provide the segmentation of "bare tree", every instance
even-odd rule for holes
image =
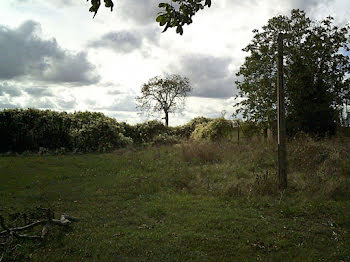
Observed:
[[[169,113],[173,112],[177,109],[183,104],[186,97],[192,90],[188,78],[177,75],[171,75],[164,78],[157,76],[152,78],[145,84],[143,84],[141,91],[142,95],[136,98],[137,106],[138,110],[149,113],[156,112],[164,112],[165,115],[164,120],[167,127],[169,123]]]

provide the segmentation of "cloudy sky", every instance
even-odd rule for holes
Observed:
[[[235,73],[243,62],[246,55],[242,50],[250,41],[253,35],[252,30],[261,28],[272,17],[278,15],[288,15],[293,8],[303,9],[312,19],[321,19],[329,15],[333,15],[336,24],[343,25],[349,22],[350,12],[350,0],[247,0],[243,1],[231,0],[212,0],[212,7],[202,11],[194,17],[194,23],[185,27],[183,36],[175,34],[174,30],[168,30],[165,34],[155,21],[159,2],[166,2],[170,0],[116,0],[113,13],[102,6],[94,20],[88,11],[89,3],[84,0],[2,0],[0,15],[0,108],[35,108],[74,112],[75,111],[99,111],[120,121],[126,121],[132,124],[150,119],[137,113],[134,98],[139,94],[142,84],[157,75],[180,74],[189,78],[193,89],[183,110],[170,116],[170,125],[182,124],[197,116],[218,117],[225,111],[228,118],[233,112],[234,95],[237,91],[234,84]]]

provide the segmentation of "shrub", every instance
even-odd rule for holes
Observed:
[[[199,140],[219,141],[229,137],[232,133],[234,130],[234,128],[231,121],[227,120],[223,118],[218,118],[206,123],[198,125],[197,125],[191,136],[192,139]]]
[[[71,120],[68,114],[50,111],[49,110],[43,111],[35,109],[29,109],[25,110],[21,109],[15,109],[11,110],[4,110],[0,112],[0,152],[12,151],[16,152],[31,151],[38,151],[41,146],[49,149],[53,149],[63,147],[68,147],[70,144],[70,130]]]
[[[174,128],[174,134],[177,136],[188,139],[189,137],[190,139],[191,135],[195,129],[196,129],[197,125],[209,123],[209,122],[213,120],[208,118],[202,117],[199,117],[192,119],[190,122],[184,125],[177,127]]]
[[[73,115],[74,123],[71,133],[73,141],[73,147],[79,151],[87,152],[88,151],[94,151],[105,152],[110,151],[114,149],[123,147],[131,143],[131,138],[127,139],[124,135],[125,131],[122,125],[119,125],[117,121],[114,119],[107,117],[100,113],[78,112]]]
[[[157,145],[168,145],[177,144],[179,141],[179,139],[174,136],[166,134],[160,134],[156,136],[152,139],[152,144]]]
[[[35,109],[14,109],[0,111],[0,152],[19,152],[30,151],[43,152],[43,148],[50,151],[56,151],[60,152],[64,151],[108,151],[117,148],[123,147],[132,143],[132,139],[125,137],[125,129],[115,119],[107,117],[103,113],[77,112],[73,114],[56,112],[48,110],[43,111]]]
[[[133,139],[136,144],[151,143],[156,136],[161,135],[170,135],[171,133],[171,128],[167,127],[162,123],[160,121],[156,121],[152,120],[154,121],[150,121],[140,124],[135,125],[135,130],[133,134],[134,135]]]
[[[242,131],[244,137],[251,138],[254,136],[259,136],[261,131],[262,127],[251,121],[245,121],[240,123],[240,127]]]

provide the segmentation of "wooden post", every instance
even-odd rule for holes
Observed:
[[[239,146],[240,140],[240,124],[238,120],[237,123],[237,140]]]
[[[280,33],[278,36],[278,55],[277,68],[278,72],[277,91],[277,110],[278,118],[277,116],[278,126],[278,167],[279,185],[281,189],[287,189],[287,178],[286,167],[287,163],[286,158],[286,128],[285,117],[284,94],[284,90],[283,67],[283,34]]]

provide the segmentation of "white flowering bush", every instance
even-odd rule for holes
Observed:
[[[160,134],[156,136],[152,139],[152,144],[155,145],[170,145],[179,143],[179,139],[176,136],[167,134]]]
[[[218,141],[227,138],[233,131],[234,133],[234,128],[231,121],[227,120],[223,118],[218,118],[206,123],[200,124],[196,126],[195,130],[191,133],[191,138],[195,140],[199,140]]]
[[[196,129],[197,125],[210,123],[208,122],[212,121],[212,119],[203,117],[198,117],[191,120],[191,121],[184,125],[180,126],[174,128],[174,134],[182,138],[186,138],[186,139],[190,138],[194,130]]]
[[[134,134],[133,132],[134,137],[132,137],[136,145],[137,144],[151,143],[154,139],[156,137],[159,135],[171,135],[172,133],[171,128],[164,125],[162,122],[153,120],[140,124],[135,125],[135,129]]]

